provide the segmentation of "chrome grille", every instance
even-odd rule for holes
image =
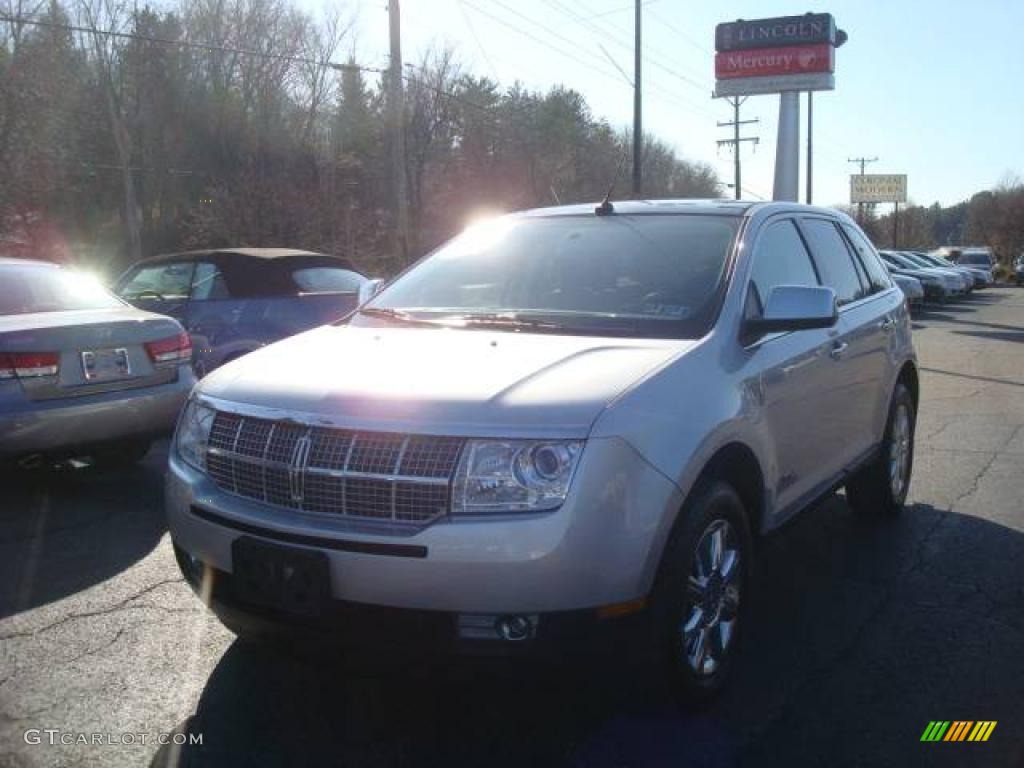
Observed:
[[[218,487],[242,496],[293,509],[363,520],[421,524],[448,514],[450,485],[464,440],[457,438],[354,431],[302,425],[223,412],[218,412],[212,425],[207,452],[207,471]]]

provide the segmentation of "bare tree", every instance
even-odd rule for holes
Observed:
[[[78,7],[80,17],[91,31],[92,50],[104,97],[123,187],[122,219],[125,231],[127,256],[130,261],[137,261],[142,256],[141,220],[132,165],[132,134],[128,123],[125,82],[119,67],[123,43],[122,39],[104,32],[123,33],[131,27],[131,13],[126,3],[112,0],[79,0]]]

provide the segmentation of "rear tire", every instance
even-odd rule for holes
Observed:
[[[724,687],[729,677],[740,644],[749,596],[753,546],[746,510],[738,493],[728,483],[711,479],[699,483],[684,506],[666,545],[652,597],[651,671],[670,682],[673,694],[679,704],[688,708],[699,708],[709,703]]]
[[[903,382],[897,384],[891,403],[883,440],[877,457],[868,465],[856,473],[846,484],[847,503],[855,514],[867,516],[894,516],[901,511],[905,502],[912,474],[916,410],[913,399]]]

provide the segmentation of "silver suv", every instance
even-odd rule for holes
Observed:
[[[593,640],[626,628],[638,657],[666,665],[682,697],[703,700],[722,686],[736,653],[748,609],[753,541],[842,485],[856,513],[890,515],[901,509],[910,482],[918,381],[907,306],[872,247],[853,221],[836,211],[791,204],[669,201],[534,210],[476,224],[397,277],[349,318],[275,344],[224,367],[198,383],[178,426],[165,490],[170,529],[182,571],[227,626],[244,636],[302,633],[344,642],[465,649],[589,648]]]

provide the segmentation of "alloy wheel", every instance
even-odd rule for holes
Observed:
[[[901,499],[907,485],[910,462],[911,438],[910,413],[909,408],[905,403],[900,403],[897,407],[893,423],[889,449],[889,462],[890,488],[894,499]]]
[[[688,578],[686,608],[680,629],[681,651],[685,662],[698,677],[709,677],[719,669],[725,658],[735,635],[740,596],[741,558],[738,535],[733,527],[727,520],[719,518],[710,523],[699,538],[693,554],[693,561]]]

